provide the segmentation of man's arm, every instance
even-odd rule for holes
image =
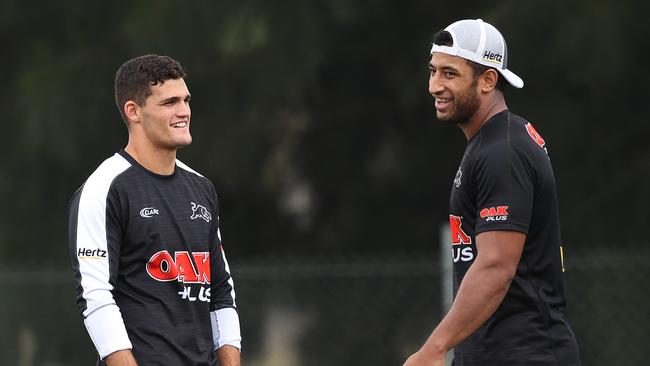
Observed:
[[[240,366],[240,350],[234,346],[228,345],[224,345],[216,351],[217,358],[220,366]]]
[[[69,207],[69,244],[78,306],[84,319],[84,323],[101,359],[115,352],[132,348],[120,309],[117,305],[112,293],[117,275],[120,251],[121,233],[119,199],[115,191],[111,189],[115,177],[131,165],[122,158],[109,158],[88,179],[82,188],[75,193]]]
[[[464,277],[453,304],[448,312],[419,351],[410,357],[403,366],[411,366],[422,365],[433,366],[444,365],[444,359],[446,352],[465,339],[480,327],[496,310],[501,303],[515,275],[523,250],[526,234],[514,231],[490,231],[476,235],[477,257]]]
[[[211,245],[211,296],[210,317],[212,330],[214,350],[222,366],[239,366],[240,353],[241,349],[241,334],[239,318],[236,306],[235,299],[234,282],[230,274],[230,269],[221,241],[221,234],[218,226],[219,220],[218,215],[213,225],[213,235]]]
[[[138,366],[136,361],[131,351],[127,349],[125,350],[120,350],[112,353],[105,358],[105,362],[107,366]]]

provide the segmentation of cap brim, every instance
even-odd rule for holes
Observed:
[[[497,69],[512,86],[516,88],[521,88],[525,85],[524,84],[523,80],[518,76],[512,72],[506,69],[501,69],[497,68]]]

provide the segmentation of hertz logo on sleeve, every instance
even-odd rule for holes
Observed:
[[[79,248],[77,251],[77,255],[79,259],[96,259],[107,258],[107,252],[106,250],[98,249],[93,249]]]

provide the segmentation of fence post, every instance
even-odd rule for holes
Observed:
[[[439,259],[440,277],[441,281],[440,285],[441,291],[441,312],[443,316],[447,313],[453,301],[453,292],[452,277],[453,271],[451,257],[450,239],[451,235],[450,230],[449,223],[444,223],[440,225],[439,234]],[[445,366],[450,366],[453,358],[453,354],[451,351],[446,354]]]

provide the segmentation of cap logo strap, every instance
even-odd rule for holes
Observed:
[[[454,50],[459,48],[458,41],[457,43],[457,38],[455,32],[451,29],[446,29],[449,34],[450,34],[452,39],[452,43],[451,48],[454,49]]]

